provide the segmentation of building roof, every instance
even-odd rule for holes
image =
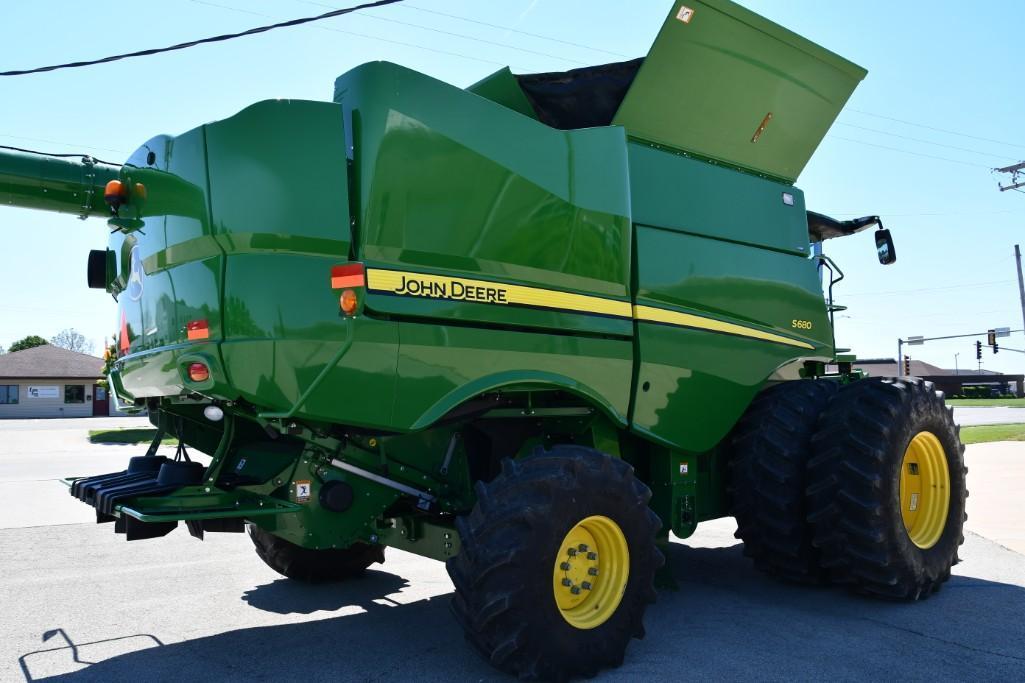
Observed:
[[[97,379],[102,377],[103,359],[47,344],[40,346],[0,355],[0,379],[56,378]]]
[[[897,375],[897,363],[893,358],[883,359],[860,359],[854,362],[854,367],[865,371],[867,375],[878,377],[892,377]],[[924,362],[911,359],[911,376],[925,376],[956,375],[954,370],[941,368]],[[959,374],[968,374],[966,370]]]
[[[956,369],[946,369],[921,361],[912,359],[910,363],[911,367],[911,376],[920,377],[959,376],[968,376],[975,378],[982,376],[993,376],[995,380],[1004,377],[1015,377],[990,370],[978,369],[967,367]],[[868,376],[881,377],[892,377],[897,376],[897,362],[892,358],[879,358],[877,359],[859,359],[854,362],[854,367],[863,370]]]

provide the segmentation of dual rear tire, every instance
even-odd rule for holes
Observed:
[[[961,543],[967,493],[963,450],[951,412],[931,383],[912,378],[896,379],[870,378],[839,388],[823,380],[801,380],[773,386],[756,399],[736,428],[730,442],[731,490],[739,537],[758,568],[781,578],[803,582],[830,582],[848,584],[857,591],[883,597],[913,600],[931,595],[948,579]]]

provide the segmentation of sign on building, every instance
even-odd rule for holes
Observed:
[[[57,386],[30,386],[27,387],[27,394],[29,398],[60,398],[59,387]]]

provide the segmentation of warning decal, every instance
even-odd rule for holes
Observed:
[[[685,6],[681,6],[676,15],[676,18],[680,21],[686,24],[689,24],[694,16],[695,10],[689,7]]]
[[[311,481],[307,480],[297,480],[295,483],[295,494],[296,502],[303,503],[309,501],[311,494]]]

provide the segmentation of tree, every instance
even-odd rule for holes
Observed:
[[[73,328],[68,328],[61,331],[51,339],[50,343],[55,346],[80,353],[91,354],[95,345],[82,334],[78,332]]]
[[[11,344],[9,351],[13,353],[19,351],[48,344],[48,342],[43,338],[37,335],[30,335]]]

